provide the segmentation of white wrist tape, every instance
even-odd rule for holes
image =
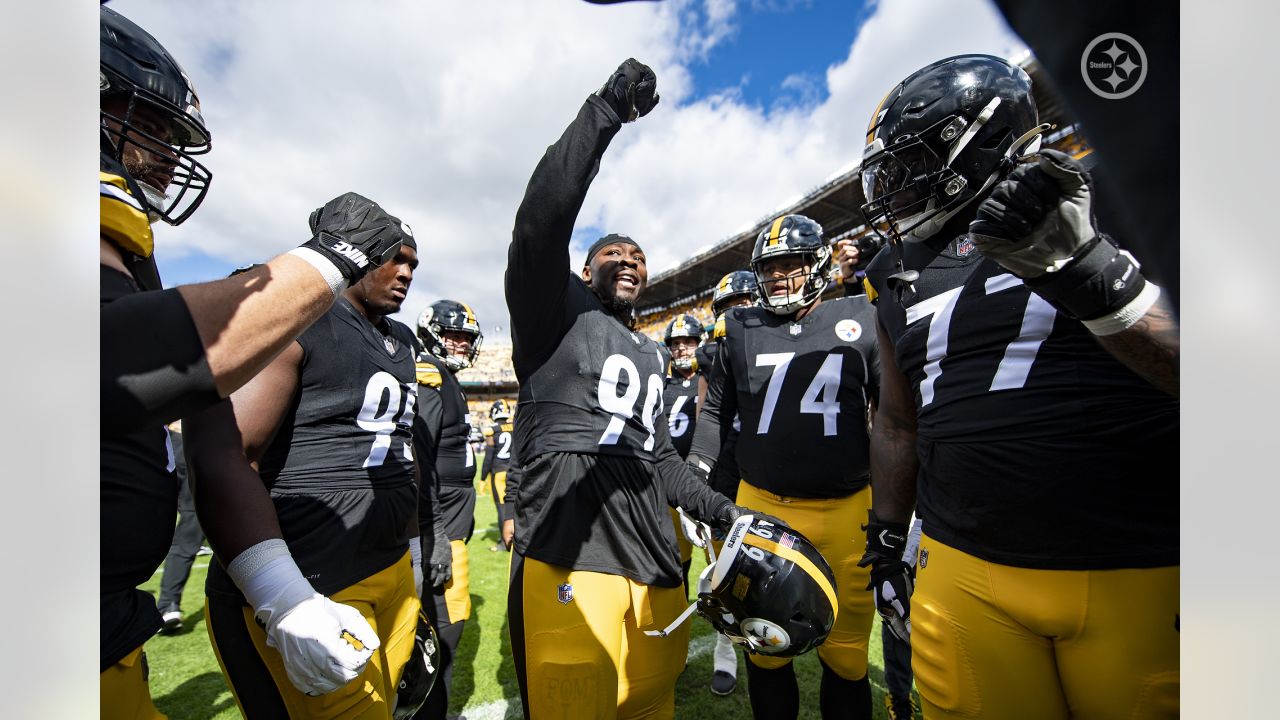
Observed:
[[[247,549],[230,562],[227,567],[227,572],[242,592],[258,618],[269,627],[273,618],[282,617],[300,603],[311,598],[317,594],[313,587],[303,576],[292,557],[285,542],[279,538],[266,540]]]
[[[347,281],[340,271],[338,267],[320,253],[310,248],[304,247],[298,247],[287,253],[305,261],[319,271],[335,297],[346,289],[348,285]]]
[[[1090,320],[1082,320],[1083,324],[1096,336],[1105,336],[1115,334],[1127,329],[1139,321],[1157,301],[1160,295],[1160,288],[1149,280],[1136,297],[1121,309],[1109,315]]]

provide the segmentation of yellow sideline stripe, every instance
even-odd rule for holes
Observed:
[[[833,614],[838,612],[838,604],[834,588],[825,575],[806,557],[794,549],[785,547],[774,541],[763,538],[751,532],[746,532],[743,538],[743,544],[757,547],[789,560],[802,568],[815,580],[829,600],[833,610]]]

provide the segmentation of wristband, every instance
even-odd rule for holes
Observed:
[[[1109,316],[1126,307],[1138,297],[1148,283],[1140,271],[1138,262],[1128,253],[1120,250],[1105,235],[1099,235],[1061,269],[1036,277],[1023,280],[1027,287],[1070,317],[1083,320],[1093,320]]]
[[[322,254],[310,248],[304,247],[297,247],[287,253],[303,260],[319,271],[335,297],[344,291],[348,287],[348,282],[337,266]]]
[[[1081,321],[1095,336],[1102,336],[1111,335],[1127,329],[1138,322],[1158,300],[1161,291],[1159,286],[1147,281],[1137,297],[1115,313],[1091,320]]]
[[[255,617],[265,625],[270,626],[272,620],[281,618],[300,603],[317,595],[315,590],[302,574],[293,559],[285,542],[277,537],[259,543],[245,550],[228,564],[227,572],[255,611]]]

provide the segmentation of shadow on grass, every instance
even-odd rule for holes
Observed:
[[[156,708],[168,715],[171,720],[208,720],[227,710],[235,707],[235,701],[231,695],[224,678],[219,672],[207,672],[188,679],[169,693],[154,700]],[[218,701],[219,697],[225,695],[224,699]]]

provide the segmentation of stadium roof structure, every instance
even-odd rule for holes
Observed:
[[[778,216],[785,214],[800,214],[810,217],[823,227],[825,237],[831,244],[846,237],[859,236],[867,231],[861,212],[864,199],[860,179],[861,158],[855,158],[820,185],[806,192],[801,198],[778,208],[757,220],[747,228],[719,241],[710,248],[686,259],[676,267],[654,275],[646,288],[642,305],[636,309],[639,318],[665,311],[673,306],[711,294],[716,283],[728,272],[747,268],[755,238],[761,229]],[[1048,135],[1046,145],[1059,141],[1077,129],[1067,114],[1058,94],[1034,57],[1027,56],[1018,63],[1031,77],[1033,95],[1042,121],[1056,126]]]

